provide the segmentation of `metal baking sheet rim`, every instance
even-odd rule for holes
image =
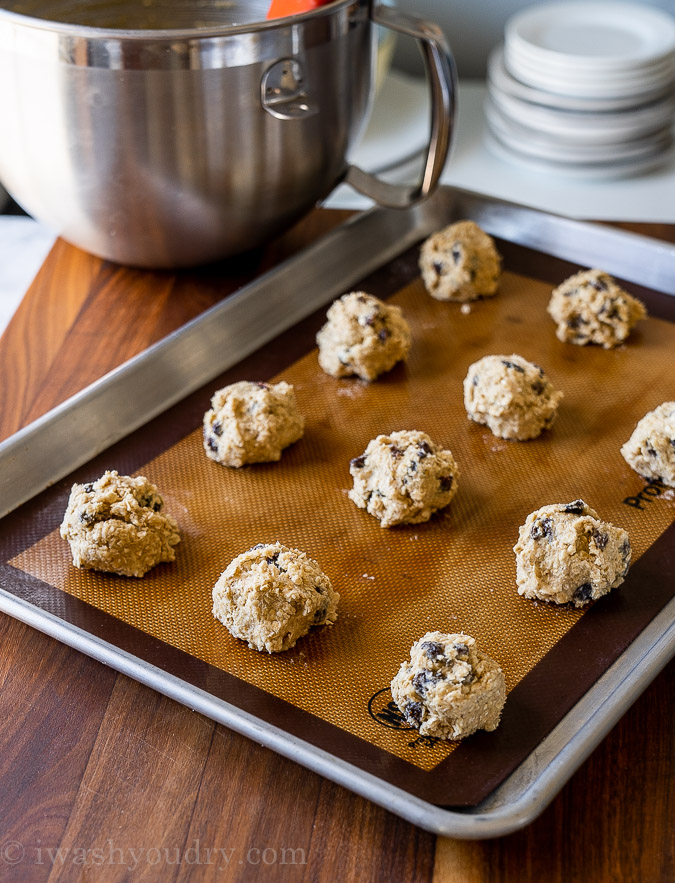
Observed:
[[[493,235],[586,266],[599,265],[614,275],[670,294],[675,277],[675,246],[626,232],[561,217],[451,188],[441,188],[430,200],[408,211],[374,209],[347,222],[172,334],[86,388],[0,444],[0,518],[233,365],[450,220],[470,217]],[[20,620],[369,799],[413,823],[443,836],[480,840],[510,833],[533,821],[675,652],[675,599],[671,601],[518,769],[477,808],[453,811],[427,803],[291,735],[0,589],[0,610]],[[115,426],[99,419],[104,404],[117,416]]]
[[[434,806],[296,737],[291,735],[184,681],[0,589],[0,610],[7,614],[184,705],[370,800],[410,822],[436,834],[461,839],[487,839],[510,834],[532,822],[547,806],[567,781],[675,653],[675,598],[671,601],[548,736],[529,756],[523,764],[478,807],[459,811]]]

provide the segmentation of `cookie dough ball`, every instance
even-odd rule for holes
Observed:
[[[208,457],[223,465],[236,468],[249,464],[280,460],[282,450],[302,437],[304,429],[304,419],[298,412],[293,386],[283,381],[276,384],[242,381],[217,390],[212,398],[211,408],[204,416],[204,448]]]
[[[422,276],[427,292],[437,300],[466,302],[493,295],[497,292],[501,271],[501,260],[492,238],[472,221],[461,221],[450,225],[429,237],[422,245],[419,263]]]
[[[498,664],[475,647],[475,638],[462,634],[446,634],[436,631],[427,633],[411,647],[410,661],[402,663],[399,671],[391,683],[391,690],[394,701],[409,723],[418,728],[422,735],[445,739],[462,739],[480,729],[491,731],[498,726],[506,695],[504,674]]]
[[[411,346],[410,328],[398,306],[385,303],[373,296],[363,292],[351,292],[341,297],[332,304],[327,313],[327,322],[321,329],[316,338],[319,349],[319,364],[324,371],[335,378],[356,375],[367,381],[373,381],[381,374],[389,370],[398,362],[406,358]]]
[[[541,367],[516,354],[507,356],[499,355],[486,356],[470,366],[464,382],[464,403],[469,418],[480,424],[487,425],[494,435],[507,439],[528,440],[536,437],[552,425],[556,417],[558,404],[563,394],[555,389]]]
[[[161,562],[171,562],[175,560],[174,546],[180,541],[177,522],[173,517],[163,512],[164,502],[155,485],[142,476],[132,477],[119,475],[117,471],[106,471],[101,478],[93,482],[73,485],[64,518],[60,528],[60,535],[69,542],[75,567],[89,569],[129,576],[140,577]]]
[[[553,290],[547,309],[557,326],[556,335],[559,340],[579,345],[594,343],[606,348],[611,348],[621,343],[627,338],[636,322],[646,317],[646,310],[643,304],[618,286],[611,276],[596,268],[574,274]]]
[[[273,544],[259,544],[235,558],[221,575],[213,589],[213,615],[236,637],[247,642],[249,647],[270,653],[291,649],[300,637],[305,636],[313,625],[331,625],[336,621],[339,596],[317,563],[301,551],[289,548],[277,542]]]
[[[516,554],[518,593],[528,598],[580,607],[603,596],[623,582],[629,568],[631,557],[631,545],[627,531],[599,519],[597,513],[581,499],[567,504],[548,505],[530,514],[519,532],[519,539],[513,550]]]
[[[675,487],[675,402],[664,402],[655,409],[647,413],[637,424],[630,438],[621,448],[621,454],[629,465],[640,475],[649,480],[658,480],[671,487]]]
[[[403,523],[414,524],[428,521],[434,512],[448,505],[457,491],[458,467],[451,452],[437,447],[426,433],[415,431],[400,431],[387,435],[380,435],[369,442],[364,453],[350,462],[350,470],[354,484],[348,495],[352,501],[378,519],[382,527],[389,527]]]

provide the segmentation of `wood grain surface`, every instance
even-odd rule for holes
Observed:
[[[537,820],[516,834],[492,841],[461,842],[432,836],[355,795],[6,616],[0,614],[0,881],[127,880],[433,881],[439,883],[562,881],[672,881],[675,877],[673,750],[674,712],[673,663],[660,674]],[[131,356],[162,337],[346,217],[344,212],[317,211],[269,248],[222,265],[178,274],[149,274],[108,264],[58,241],[0,341],[0,438],[7,436]],[[675,243],[675,226],[623,225]]]

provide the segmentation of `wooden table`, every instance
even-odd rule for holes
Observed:
[[[466,843],[433,837],[372,804],[14,620],[0,614],[0,880],[236,880],[473,881],[585,881],[670,881],[675,879],[673,776],[673,664],[661,673],[537,821],[524,830],[499,840]],[[316,212],[265,251],[229,263],[226,271],[159,275],[149,295],[146,273],[114,267],[58,241],[0,342],[0,438],[4,438],[95,379],[192,318],[250,278],[345,218],[346,212]],[[637,231],[675,242],[675,226],[632,225]]]

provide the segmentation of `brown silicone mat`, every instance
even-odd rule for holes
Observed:
[[[181,676],[341,756],[433,802],[445,805],[475,804],[494,788],[559,720],[672,595],[674,491],[642,481],[624,462],[618,450],[644,412],[675,396],[675,325],[654,316],[641,323],[627,344],[613,351],[561,344],[544,309],[561,263],[544,260],[547,282],[523,272],[542,257],[502,244],[509,254],[498,297],[472,304],[469,311],[430,299],[416,273],[414,250],[368,285],[375,294],[392,294],[410,323],[415,341],[409,360],[373,384],[330,378],[319,370],[314,348],[275,374],[252,373],[264,364],[253,359],[152,424],[154,456],[143,458],[143,430],[77,474],[79,479],[96,477],[105,468],[142,472],[157,484],[184,534],[175,564],[161,566],[140,581],[75,570],[57,528],[67,494],[67,482],[54,492],[36,542],[16,553],[8,563],[22,573],[32,594],[50,593],[49,605],[70,621],[92,620],[92,609],[108,615],[95,626],[103,638],[114,632],[136,652],[172,660]],[[338,621],[333,628],[315,629],[289,652],[267,657],[236,641],[211,615],[211,587],[230,559],[258,542],[277,540],[305,551],[319,562],[341,595]],[[516,594],[513,543],[527,514],[538,506],[582,497],[606,519],[629,530],[635,562],[623,587],[585,612],[528,602]],[[388,684],[415,639],[431,629],[466,632],[504,668],[509,694],[502,724],[494,734],[478,734],[460,745],[417,738],[392,707]],[[386,529],[349,501],[349,459],[361,453],[372,436],[398,429],[420,429],[452,451],[460,466],[459,492],[448,509],[426,524]],[[214,388],[239,377],[284,379],[294,384],[306,424],[305,437],[284,453],[281,462],[228,471],[203,455],[199,418]],[[517,353],[543,366],[564,397],[554,429],[529,443],[505,442],[467,419],[462,402],[462,381],[471,362],[489,353]],[[269,351],[301,349],[322,321],[323,313],[283,336]]]

